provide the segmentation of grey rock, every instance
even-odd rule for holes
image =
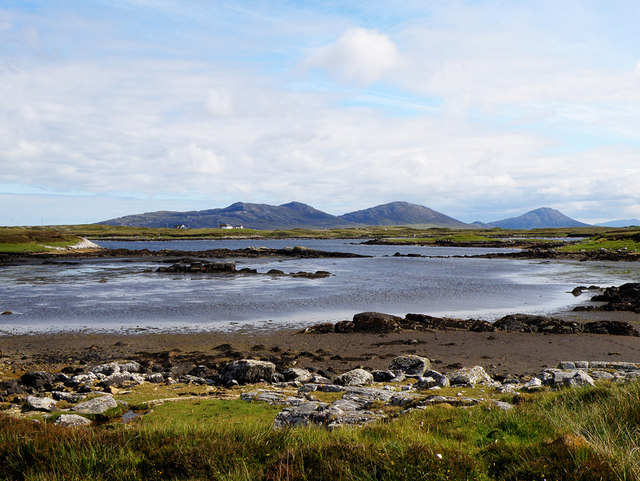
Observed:
[[[490,400],[490,406],[492,406],[500,410],[507,411],[513,409],[514,407],[512,404],[501,401],[495,400]]]
[[[399,356],[392,360],[388,369],[395,373],[401,373],[409,377],[413,377],[422,376],[427,369],[430,369],[430,361],[426,358],[414,355],[407,355],[403,356]]]
[[[94,399],[80,403],[73,407],[72,411],[89,414],[101,414],[108,410],[112,408],[117,407],[117,403],[111,395],[105,395]]]
[[[71,427],[83,426],[88,425],[92,423],[92,421],[82,416],[74,414],[63,414],[58,417],[54,423],[54,425],[58,425],[62,426]]]
[[[429,377],[433,378],[436,382],[436,386],[443,387],[450,387],[450,381],[448,377],[435,370],[428,369],[428,370],[424,372],[423,377]]]
[[[306,398],[295,397],[284,391],[268,390],[258,390],[250,392],[242,393],[240,398],[246,401],[254,401],[265,402],[271,405],[283,405],[296,406],[308,402]]]
[[[595,371],[590,371],[589,374],[594,380],[612,380],[616,379],[616,376],[608,371],[594,370]]]
[[[567,370],[572,370],[576,369],[576,366],[574,362],[568,361],[562,361],[558,364],[558,368],[560,369]]]
[[[97,382],[98,378],[95,373],[89,373],[85,374],[80,374],[72,376],[66,384],[67,385],[72,387],[76,387],[81,385],[90,384]]]
[[[309,371],[305,369],[297,368],[288,368],[282,371],[285,381],[298,381],[303,383],[311,382],[314,376],[314,374]]]
[[[150,374],[144,375],[144,379],[148,382],[155,383],[161,383],[165,381],[164,377],[162,373],[152,373],[154,374]]]
[[[140,373],[143,371],[142,367],[138,362],[134,361],[126,361],[128,362],[121,363],[119,364],[120,370],[121,372],[136,373]]]
[[[95,375],[102,374],[106,376],[109,376],[115,373],[120,373],[120,365],[116,362],[109,362],[111,363],[106,363],[95,366],[88,371]]]
[[[480,384],[492,387],[500,387],[501,384],[493,380],[485,371],[481,366],[474,366],[472,367],[466,367],[456,371],[450,375],[449,379],[452,386],[459,385],[474,387],[476,384]]]
[[[121,371],[112,374],[106,377],[100,381],[99,385],[101,386],[128,387],[140,384],[144,382],[145,380],[143,376],[139,374],[133,374],[125,371]]]
[[[389,370],[373,370],[372,373],[374,381],[375,382],[387,382],[392,381],[395,377],[396,379],[396,374]]]
[[[327,418],[327,414],[323,409],[328,405],[325,403],[309,402],[293,407],[283,409],[276,417],[273,424],[273,428],[278,429],[290,427],[306,426],[310,424],[322,424]]]
[[[427,390],[437,386],[437,381],[432,377],[422,377],[422,376],[418,378],[416,383],[414,383],[412,387],[415,389],[423,390]]]
[[[26,400],[26,407],[29,409],[38,411],[53,412],[57,410],[56,404],[57,404],[55,400],[51,398],[43,398],[32,396],[28,396]]]
[[[82,401],[87,395],[76,393],[72,393],[61,391],[53,391],[52,394],[54,399],[58,401],[63,401],[72,403],[76,403]]]
[[[334,381],[337,384],[347,386],[355,386],[371,384],[373,383],[373,375],[367,371],[363,369],[354,369],[343,374],[337,377]]]
[[[255,383],[263,381],[271,382],[276,372],[275,364],[265,361],[244,359],[231,362],[225,366],[221,373],[223,383],[227,383],[234,380],[240,384]]]

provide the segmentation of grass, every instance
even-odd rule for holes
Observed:
[[[162,404],[143,416],[128,424],[110,423],[79,429],[60,428],[49,423],[8,418],[0,413],[0,479],[43,480],[141,480],[145,479],[294,480],[553,480],[607,480],[640,479],[640,383],[527,394],[510,412],[479,405],[472,408],[433,407],[401,416],[392,421],[330,431],[315,426],[273,431],[271,424],[279,409],[265,404],[231,400],[192,399]]]
[[[80,237],[73,234],[63,232],[59,229],[55,228],[34,228],[12,227],[0,228],[0,253],[4,252],[11,253],[44,252],[50,250],[54,247],[67,247],[75,244],[80,241]]]
[[[629,252],[640,252],[640,229],[632,228],[625,232],[619,232],[608,234],[594,236],[579,243],[565,246],[560,250],[566,252],[570,252],[591,251],[603,249],[610,250],[625,250]]]

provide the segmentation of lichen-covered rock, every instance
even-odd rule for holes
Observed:
[[[473,387],[477,384],[480,384],[492,387],[501,387],[500,383],[493,380],[485,371],[481,366],[475,366],[471,367],[467,367],[459,369],[450,375],[449,379],[451,386],[464,385]]]
[[[334,383],[345,386],[360,386],[374,383],[373,382],[373,375],[369,372],[363,369],[354,369],[343,374],[335,378]]]
[[[28,396],[26,402],[26,407],[29,409],[38,411],[53,412],[57,410],[56,403],[54,399],[46,397],[42,398],[34,396]]]
[[[235,381],[241,384],[257,383],[262,381],[271,382],[276,372],[275,364],[271,362],[246,359],[233,361],[226,365],[221,373],[222,382],[225,383]]]
[[[431,364],[429,359],[415,355],[405,355],[394,358],[389,365],[389,370],[397,374],[403,374],[409,377],[415,377],[422,376],[426,370],[430,368]]]
[[[88,414],[101,414],[108,410],[112,408],[117,407],[118,404],[111,395],[104,395],[97,398],[86,401],[78,404],[72,408],[72,411]]]
[[[54,423],[56,425],[70,427],[84,426],[92,423],[92,421],[82,416],[74,414],[63,414],[58,417]]]

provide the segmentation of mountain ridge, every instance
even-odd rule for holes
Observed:
[[[101,221],[96,224],[115,225],[122,225],[138,227],[172,227],[184,225],[190,228],[218,227],[221,223],[261,230],[304,228],[324,228],[361,227],[365,225],[408,225],[413,224],[430,225],[437,227],[468,228],[469,225],[424,206],[398,201],[344,214],[340,216],[335,216],[319,210],[307,204],[294,201],[276,206],[264,204],[237,202],[223,208],[181,212],[173,211],[160,211],[137,214]]]

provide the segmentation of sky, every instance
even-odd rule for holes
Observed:
[[[460,1],[446,0],[363,1],[73,0],[0,0],[0,225],[88,224],[124,215],[161,210],[198,210],[224,207],[238,201],[277,205],[297,200],[336,215],[399,200],[423,205],[466,222],[499,220],[540,207],[553,207],[576,219],[590,223],[640,216],[640,2],[619,0]]]

